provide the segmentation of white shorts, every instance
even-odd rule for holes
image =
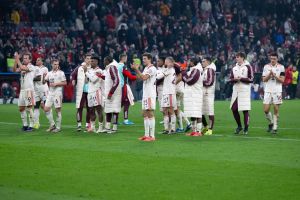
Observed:
[[[97,91],[89,93],[88,94],[87,98],[88,100],[88,107],[93,107],[101,105],[102,107],[104,104],[104,102],[103,97],[100,90],[97,90]]]
[[[184,93],[180,92],[177,92],[176,95],[177,107],[181,107],[181,105],[183,101]]]
[[[40,101],[45,102],[47,98],[48,95],[48,91],[43,92],[39,91],[35,91],[35,102],[39,102]]]
[[[156,98],[152,98],[148,97],[150,98],[146,98],[142,100],[142,110],[155,110],[156,106]]]
[[[32,90],[21,90],[20,93],[18,102],[18,106],[34,106],[35,104],[34,95],[34,91]]]
[[[57,108],[61,108],[62,106],[62,95],[60,94],[52,95],[54,94],[49,94],[47,97],[46,101],[45,106],[51,108],[54,103],[54,107]]]
[[[264,95],[263,105],[264,104],[282,104],[282,92],[273,92],[275,93],[266,92]]]
[[[166,94],[168,95],[163,95],[162,100],[162,107],[165,108],[173,107],[175,111],[177,109],[177,105],[176,96],[175,94]]]

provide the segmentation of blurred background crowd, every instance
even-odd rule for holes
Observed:
[[[295,98],[297,91],[298,78],[294,81],[293,74],[300,69],[300,0],[253,0],[249,1],[237,0],[112,0],[20,0],[13,1],[0,0],[0,72],[10,71],[13,55],[15,51],[23,52],[28,50],[33,56],[33,64],[38,57],[44,57],[45,65],[50,68],[50,60],[54,57],[59,58],[61,69],[67,73],[71,73],[74,68],[83,61],[83,57],[86,52],[95,53],[102,58],[107,55],[112,55],[117,61],[119,55],[125,51],[128,55],[130,61],[133,56],[139,56],[144,52],[150,52],[156,60],[158,56],[165,55],[171,56],[185,68],[188,57],[196,56],[211,56],[217,67],[218,79],[216,90],[216,99],[229,99],[231,92],[231,87],[228,82],[230,70],[235,63],[234,54],[238,51],[243,51],[247,54],[247,58],[256,73],[256,77],[253,86],[253,99],[260,99],[262,85],[260,77],[263,67],[268,61],[268,53],[276,51],[279,56],[279,62],[286,66],[285,98]],[[136,82],[131,84],[134,90],[141,89],[140,83]]]

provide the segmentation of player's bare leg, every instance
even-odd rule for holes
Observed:
[[[176,111],[175,109],[175,114],[177,118],[179,126],[176,130],[176,132],[184,132],[183,125],[183,117],[181,113],[180,107],[177,107]]]
[[[270,113],[270,109],[271,105],[269,104],[264,104],[264,110],[265,116],[269,123],[268,126],[267,132],[271,132],[273,129],[273,122],[274,124],[273,120],[273,117],[271,111]]]
[[[170,129],[171,127],[169,134],[173,134],[176,133],[176,116],[174,110],[173,106],[172,108],[171,106],[168,110],[168,113],[170,117],[170,127],[171,125]]]
[[[22,129],[23,131],[27,131],[28,128],[27,115],[25,108],[27,107],[23,106],[19,106],[19,111],[20,113],[23,126]]]
[[[278,126],[279,114],[279,106],[278,104],[274,104],[273,108],[274,107],[273,125],[273,128],[272,133],[275,134],[277,133]]]
[[[168,134],[170,130],[170,119],[168,111],[168,108],[166,107],[164,108],[163,109],[164,123],[164,129],[163,134]]]
[[[44,110],[47,118],[49,122],[50,126],[46,131],[49,132],[51,132],[56,129],[55,123],[53,119],[53,115],[51,111],[51,107],[49,107],[45,106]]]
[[[150,135],[149,139],[143,140],[146,141],[154,141],[155,139],[155,122],[154,111],[152,110],[147,110],[148,121],[149,129],[149,137]]]
[[[91,107],[89,108],[90,114],[90,126],[87,131],[88,132],[96,132],[95,124],[96,116],[95,111],[95,107]]]
[[[101,133],[104,132],[103,125],[104,118],[103,114],[103,110],[102,106],[98,105],[100,106],[96,106],[96,110],[98,118],[99,123],[99,127],[97,131],[97,133]]]
[[[56,128],[50,132],[57,133],[61,131],[61,125],[62,119],[61,108],[57,108],[55,109],[56,111],[56,115],[57,113],[56,120]]]

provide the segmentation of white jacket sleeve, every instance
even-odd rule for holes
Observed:
[[[96,74],[92,72],[92,74],[89,70],[86,74],[87,78],[92,82],[94,83],[98,80],[98,76],[96,76]]]

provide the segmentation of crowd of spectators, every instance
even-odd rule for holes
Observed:
[[[185,63],[188,57],[206,55],[213,57],[218,72],[222,72],[219,80],[224,81],[230,69],[234,63],[234,53],[238,51],[244,51],[255,72],[261,72],[263,67],[268,61],[268,53],[275,51],[279,54],[280,62],[285,66],[292,65],[300,68],[300,0],[253,0],[249,1],[237,0],[166,0],[162,1],[136,0],[80,0],[76,1],[68,0],[18,0],[14,1],[7,1],[0,10],[0,61],[1,66],[6,66],[6,59],[13,56],[14,51],[31,51],[34,60],[40,56],[44,57],[45,63],[49,65],[50,59],[57,56],[60,60],[62,69],[67,73],[72,71],[82,60],[85,52],[96,52],[102,59],[105,55],[110,55],[117,59],[120,53],[127,52],[130,58],[134,55],[139,55],[145,51],[151,52],[156,59],[159,55],[166,55],[173,56],[177,62]],[[225,84],[220,83],[221,90],[225,90]]]

